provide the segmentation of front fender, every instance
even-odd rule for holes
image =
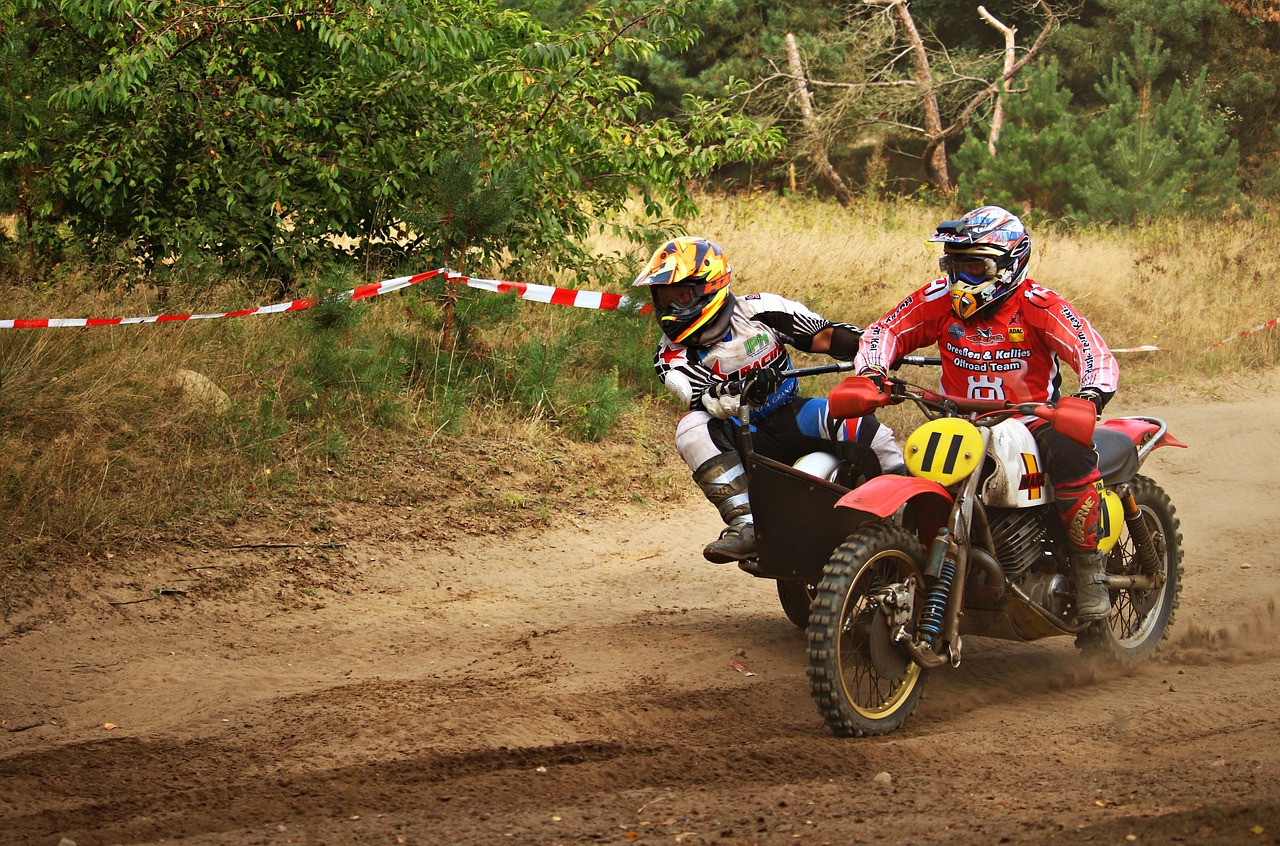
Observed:
[[[912,476],[882,475],[870,480],[842,496],[836,503],[836,507],[844,507],[866,512],[882,518],[892,515],[906,502],[919,498],[921,505],[928,514],[940,509],[944,516],[950,510],[953,500],[948,491],[936,482]]]

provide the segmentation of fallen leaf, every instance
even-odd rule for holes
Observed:
[[[116,724],[108,722],[103,724],[103,728],[107,730],[113,730],[119,727]]]

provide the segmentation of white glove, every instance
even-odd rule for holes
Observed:
[[[742,402],[737,392],[741,386],[736,382],[722,382],[711,385],[704,393],[701,400],[705,409],[714,417],[721,419],[727,419],[736,415]]]

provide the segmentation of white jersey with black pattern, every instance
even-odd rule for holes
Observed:
[[[707,347],[690,347],[672,342],[664,336],[655,355],[654,365],[660,379],[691,409],[699,409],[703,392],[714,382],[740,378],[761,367],[790,368],[790,358],[786,346],[808,351],[815,335],[833,324],[800,303],[771,293],[760,293],[736,297],[730,327],[724,338]],[[790,398],[796,394],[795,380],[789,380],[776,392]]]

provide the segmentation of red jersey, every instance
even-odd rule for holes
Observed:
[[[1078,373],[1081,388],[1094,387],[1108,395],[1118,389],[1119,365],[1100,334],[1065,299],[1028,279],[993,311],[963,322],[951,309],[948,279],[940,278],[913,293],[864,332],[856,360],[857,369],[874,366],[887,369],[898,358],[920,348],[937,343],[942,361],[941,389],[947,394],[979,399],[1001,399],[1017,402],[1056,401],[1060,396],[1060,360],[1065,360]]]

